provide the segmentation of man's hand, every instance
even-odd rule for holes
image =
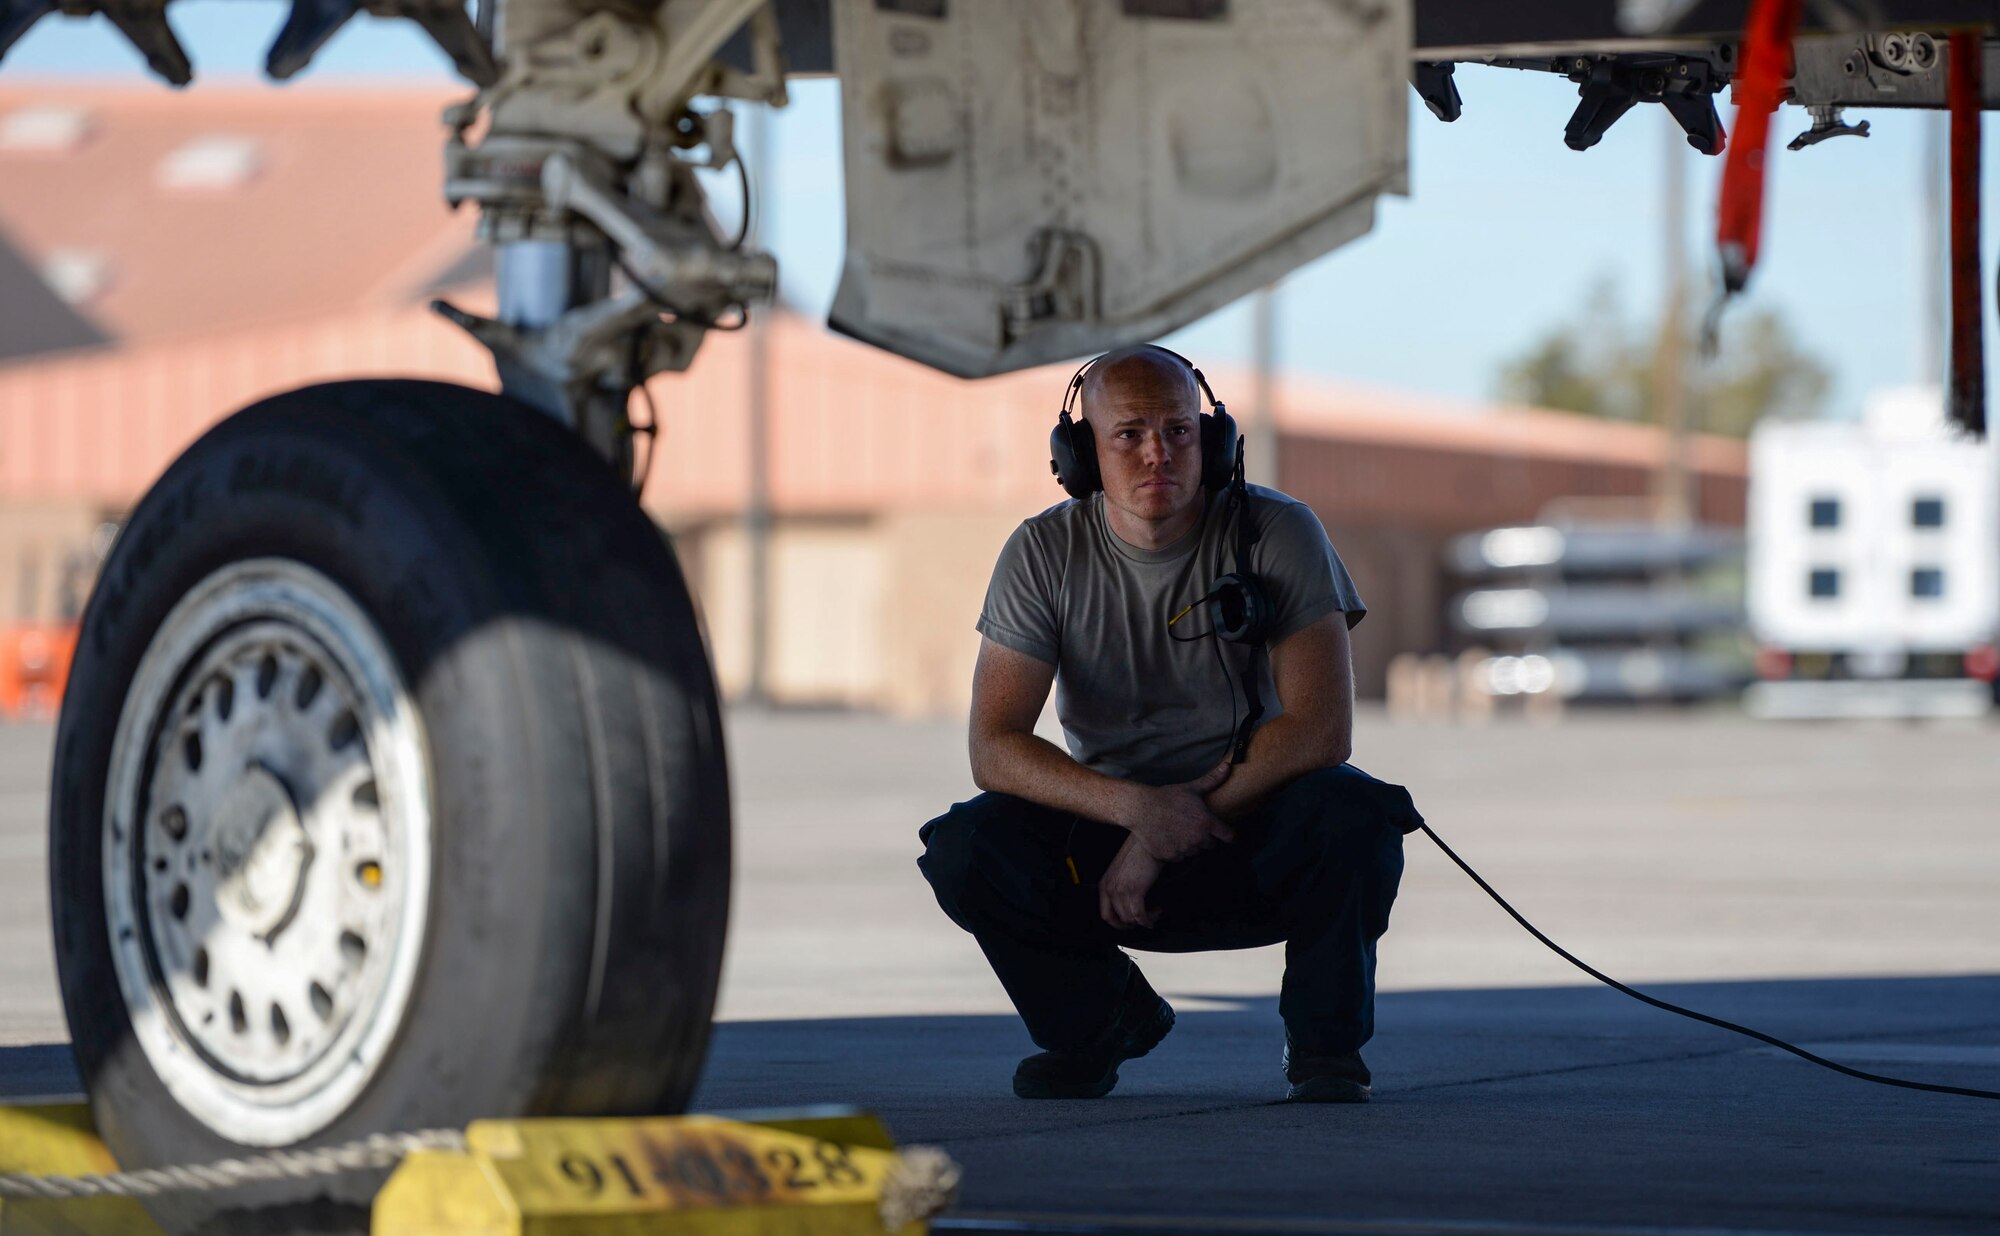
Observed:
[[[1128,803],[1114,822],[1127,829],[1152,858],[1164,863],[1178,861],[1220,842],[1234,841],[1234,832],[1208,808],[1203,798],[1222,784],[1229,776],[1232,768],[1226,760],[1199,777],[1186,783],[1152,788],[1131,782]]]
[[[1115,928],[1139,928],[1152,926],[1159,916],[1159,911],[1147,908],[1146,897],[1165,865],[1150,854],[1137,835],[1129,836],[1105,872],[1099,884],[1100,914],[1106,922]]]

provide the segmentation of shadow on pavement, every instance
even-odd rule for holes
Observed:
[[[0,1047],[0,1102],[16,1103],[36,1099],[70,1099],[79,1096],[83,1090],[67,1043]]]
[[[1472,1230],[1690,1228],[1784,1231],[2000,1231],[2000,1103],[1881,1087],[1837,1075],[1740,1036],[1661,1012],[1596,986],[1389,993],[1379,1000],[1377,1037],[1365,1053],[1376,1075],[1375,1101],[1363,1109],[1279,1105],[1281,1029],[1273,999],[1211,1000],[1223,1009],[1183,1013],[1175,1031],[1152,1055],[1124,1066],[1118,1090],[1098,1102],[1032,1103],[1011,1097],[1012,1066],[1034,1048],[1013,1016],[879,1018],[722,1024],[696,1102],[704,1110],[850,1102],[877,1110],[901,1141],[941,1144],[965,1165],[964,1214],[1064,1216],[1055,1227],[964,1226],[958,1230],[1091,1230],[1099,1218],[1161,1217],[1183,1226],[1256,1219],[1304,1230],[1344,1230],[1339,1222]],[[2000,1090],[2000,977],[1651,984],[1642,991],[1765,1031],[1862,1069],[1950,1084]]]
[[[1150,1216],[1192,1231],[1254,1218],[1304,1231],[1341,1231],[1343,1222],[1393,1230],[1678,1229],[1954,1232],[2000,1229],[2000,1104],[1879,1087],[1824,1071],[1748,1039],[1651,1009],[1600,987],[1397,992],[1380,998],[1377,1038],[1366,1053],[1376,1075],[1376,1101],[1363,1108],[1278,1105],[1281,1032],[1273,998],[1205,997],[1151,1057],[1128,1063],[1115,1093],[1096,1102],[1029,1103],[1011,1097],[1012,1064],[1033,1048],[1013,1016],[919,1016],[719,1024],[695,1107],[710,1111],[846,1103],[878,1111],[901,1141],[942,1144],[967,1168],[958,1231],[980,1230],[978,1215],[1061,1215],[1061,1224],[1011,1230],[1093,1230],[1102,1221]],[[2000,976],[1657,984],[1648,993],[1756,1027],[1863,1069],[1949,1084],[2000,1089]],[[0,1098],[62,1093],[78,1086],[64,1045],[0,1048]]]

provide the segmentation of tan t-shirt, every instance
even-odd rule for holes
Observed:
[[[1104,494],[1067,501],[1021,523],[997,561],[977,628],[988,639],[1056,666],[1056,708],[1073,758],[1097,771],[1150,784],[1170,784],[1195,777],[1226,757],[1234,726],[1244,713],[1243,676],[1252,669],[1252,648],[1211,638],[1182,642],[1209,629],[1207,605],[1198,606],[1169,631],[1169,618],[1207,593],[1216,579],[1235,570],[1235,534],[1225,492],[1208,496],[1199,524],[1174,544],[1154,551],[1131,546],[1113,532],[1104,513]],[[1250,485],[1249,514],[1260,531],[1249,568],[1265,581],[1273,606],[1272,645],[1335,610],[1344,611],[1350,629],[1366,614],[1365,606],[1317,517],[1308,506],[1276,490]],[[1266,658],[1256,658],[1266,721],[1281,711]]]

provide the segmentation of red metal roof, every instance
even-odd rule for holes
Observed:
[[[424,283],[467,251],[473,212],[452,213],[440,198],[440,111],[455,93],[431,88],[371,89],[212,84],[175,92],[152,83],[94,86],[13,78],[0,83],[0,220],[15,246],[40,265],[59,258],[89,272],[102,288],[75,306],[117,341],[143,343],[319,315],[371,302],[410,300]]]

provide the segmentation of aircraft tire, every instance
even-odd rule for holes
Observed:
[[[475,1117],[660,1113],[684,1109],[706,1050],[726,923],[730,859],[729,800],[716,691],[693,606],[669,545],[609,467],[551,418],[498,395],[440,383],[370,379],[308,387],[263,400],[216,426],[166,470],[117,537],[86,613],[58,730],[51,799],[49,863],[58,972],[78,1066],[103,1138],[126,1169],[342,1143],[370,1133],[463,1127]],[[364,1231],[381,1172],[156,1198],[147,1205],[169,1232]]]

